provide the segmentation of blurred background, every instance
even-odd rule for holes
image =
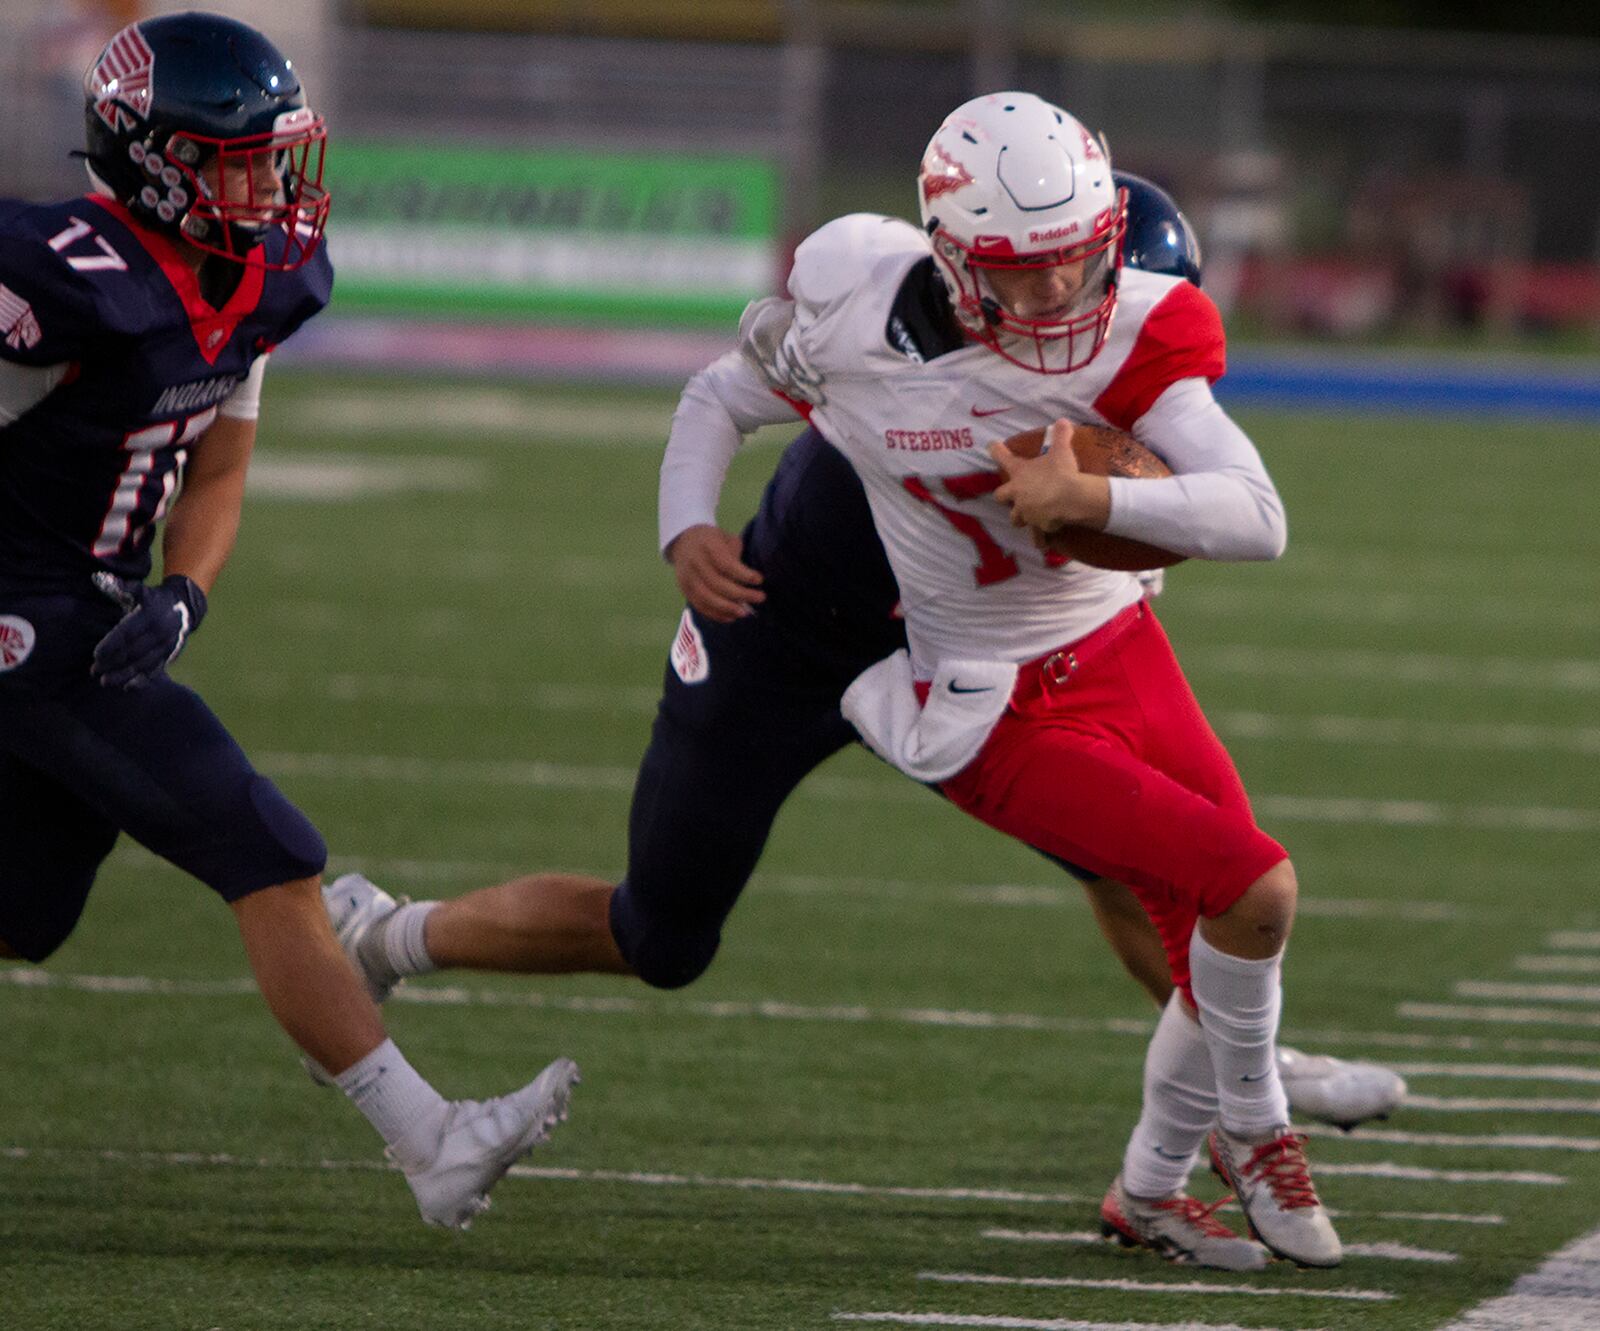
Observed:
[[[1117,163],[1168,186],[1195,222],[1206,248],[1208,289],[1227,313],[1233,339],[1387,342],[1582,353],[1600,349],[1600,10],[1546,0],[1510,7],[1479,0],[932,0],[219,0],[214,7],[262,27],[297,63],[333,130],[328,172],[337,196],[329,242],[341,271],[338,312],[535,324],[728,329],[745,300],[778,284],[791,246],[813,226],[843,211],[915,212],[912,178],[924,143],[945,112],[975,91],[1022,86],[1059,102],[1108,136]],[[29,129],[0,141],[0,194],[45,197],[79,189],[80,77],[107,35],[132,17],[186,7],[154,0],[6,0],[0,22],[0,118]]]

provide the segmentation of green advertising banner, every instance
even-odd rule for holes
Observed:
[[[585,318],[685,324],[724,324],[736,318],[748,300],[775,290],[778,259],[778,176],[772,163],[751,157],[517,150],[433,144],[340,141],[328,154],[326,179],[334,199],[326,240],[337,271],[335,308],[452,316]]]

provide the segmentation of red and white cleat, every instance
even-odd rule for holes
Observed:
[[[1258,1271],[1267,1267],[1269,1256],[1261,1245],[1234,1233],[1214,1215],[1228,1199],[1209,1205],[1181,1191],[1163,1199],[1139,1199],[1126,1193],[1120,1174],[1110,1187],[1101,1205],[1101,1233],[1124,1246],[1149,1248],[1172,1262],[1238,1272]]]
[[[1236,1196],[1252,1234],[1274,1254],[1303,1266],[1327,1268],[1341,1264],[1342,1244],[1316,1192],[1305,1151],[1306,1138],[1285,1128],[1265,1140],[1250,1140],[1219,1127],[1210,1134],[1209,1145],[1213,1169]]]

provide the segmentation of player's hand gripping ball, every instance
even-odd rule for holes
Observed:
[[[1167,567],[1183,561],[1187,557],[1150,544],[1082,526],[1068,525],[1047,533],[1034,529],[1035,543],[1042,549],[1099,568],[1129,571],[1143,571]],[[1071,446],[1080,471],[1092,475],[1138,479],[1158,479],[1173,474],[1163,460],[1131,435],[1110,427],[1075,423],[1071,436]],[[1043,427],[1018,433],[1003,441],[1009,452],[1025,459],[1039,456],[1047,433]]]

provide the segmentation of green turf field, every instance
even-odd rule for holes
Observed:
[[[391,1006],[393,1033],[446,1094],[507,1090],[563,1052],[585,1068],[572,1117],[466,1236],[426,1230],[368,1126],[338,1096],[312,1087],[251,989],[226,908],[126,842],[112,856],[77,934],[42,971],[0,966],[0,1325],[5,1331],[832,1327],[846,1314],[905,1313],[933,1325],[1201,1324],[1285,1328],[1435,1328],[1600,1223],[1600,729],[1599,430],[1569,426],[1241,413],[1286,494],[1292,548],[1276,566],[1178,568],[1160,608],[1202,700],[1235,752],[1265,823],[1295,852],[1306,901],[1291,952],[1286,1028],[1305,1047],[1396,1061],[1426,1101],[1373,1132],[1312,1143],[1346,1243],[1371,1246],[1335,1272],[1199,1273],[1085,1241],[1135,1115],[1147,1006],[1101,945],[1077,887],[858,752],[843,756],[795,797],[708,976],[676,995],[613,979],[435,978]],[[281,376],[269,390],[255,486],[236,557],[180,670],[328,836],[336,870],[360,866],[395,892],[450,895],[526,868],[621,870],[628,791],[680,603],[654,548],[655,466],[671,396]],[[762,439],[737,463],[724,515],[742,522],[776,456],[777,439]],[[1539,1108],[1466,1108],[1515,1097]]]

